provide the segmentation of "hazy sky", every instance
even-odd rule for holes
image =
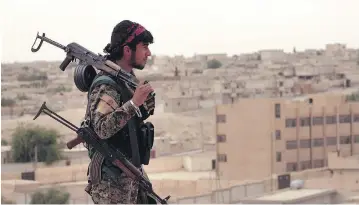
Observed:
[[[175,1],[153,0],[134,0],[132,5],[128,1],[118,0],[109,1],[79,0],[1,0],[1,8],[2,62],[41,60],[61,60],[65,57],[64,52],[48,44],[43,44],[42,48],[36,54],[30,51],[37,32],[45,32],[48,37],[63,44],[67,44],[74,41],[97,53],[101,53],[105,45],[109,42],[112,29],[120,21],[126,19],[136,21],[142,24],[152,32],[155,38],[155,43],[150,47],[154,55],[181,55],[190,56],[196,53],[211,53],[226,52],[231,55],[263,49],[278,48],[291,51],[294,45],[299,50],[310,48],[323,48],[328,43],[345,43],[349,47],[359,48],[359,0],[214,0],[210,1],[198,0],[179,0]]]

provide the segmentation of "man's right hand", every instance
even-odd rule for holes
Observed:
[[[154,90],[149,83],[144,84],[144,82],[141,82],[136,89],[134,93],[132,98],[132,102],[137,106],[139,107],[140,106],[145,102],[149,94],[154,91]]]

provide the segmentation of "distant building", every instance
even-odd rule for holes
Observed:
[[[218,105],[216,109],[217,159],[217,169],[219,176],[223,179],[241,180],[260,179],[276,174],[322,167],[327,166],[327,152],[336,151],[344,156],[359,154],[359,102],[345,102],[345,96],[334,93],[323,93],[300,98],[268,98],[242,99],[232,104],[224,105]]]
[[[165,101],[164,108],[164,112],[172,112],[174,113],[179,112],[183,112],[193,110],[197,110],[199,107],[199,97],[193,96],[179,96],[177,97],[164,97],[164,103]]]
[[[7,163],[12,162],[11,147],[12,146],[1,146],[1,164],[3,164]]]
[[[336,198],[337,196],[337,191],[334,189],[301,189],[299,190],[290,190],[280,191],[255,198],[242,200],[241,203],[252,204],[333,204],[337,202]]]

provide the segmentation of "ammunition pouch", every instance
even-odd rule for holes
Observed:
[[[139,148],[141,164],[148,165],[150,160],[151,154],[151,150],[153,146],[154,140],[154,125],[150,122],[146,122],[140,126],[140,134],[141,136],[139,142]]]

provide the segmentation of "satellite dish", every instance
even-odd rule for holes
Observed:
[[[304,186],[304,180],[293,180],[290,184],[290,188],[293,189],[302,189]]]

